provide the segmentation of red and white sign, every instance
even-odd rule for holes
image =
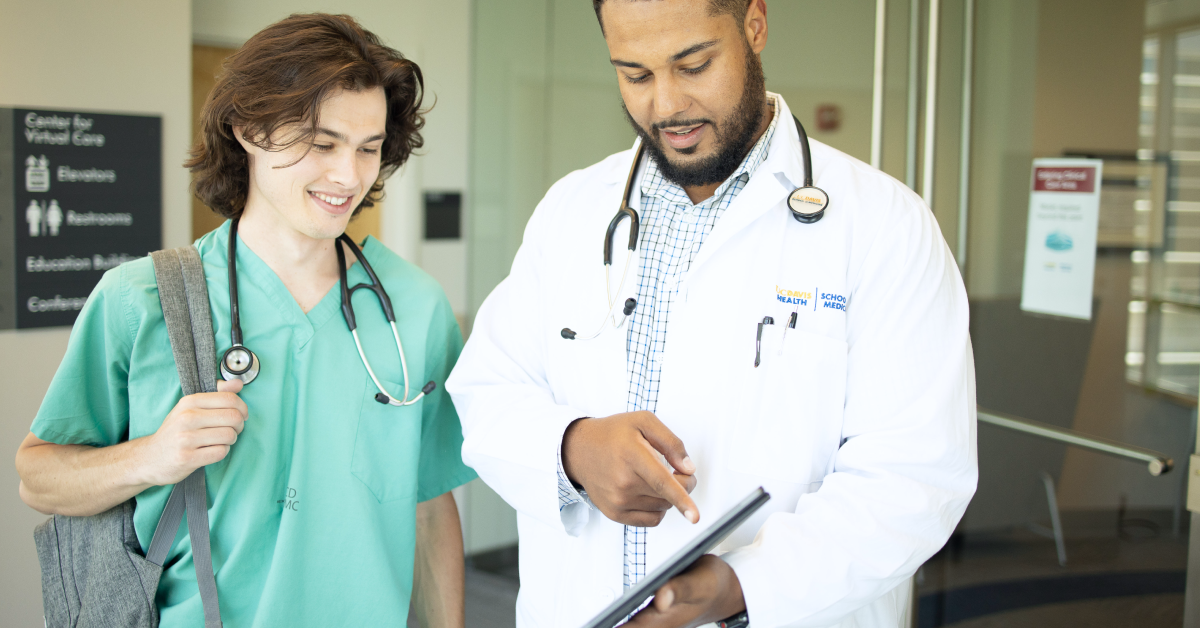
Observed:
[[[1088,193],[1095,191],[1097,167],[1034,167],[1034,184],[1033,191]]]
[[[1021,309],[1027,311],[1090,320],[1093,304],[1093,286],[1103,161],[1080,159],[1037,159],[1033,162],[1022,290]]]

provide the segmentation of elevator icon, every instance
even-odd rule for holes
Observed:
[[[44,155],[37,157],[31,155],[26,158],[25,187],[27,192],[45,192],[49,191],[50,185],[50,178],[49,161]]]

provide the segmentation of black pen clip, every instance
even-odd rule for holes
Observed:
[[[773,325],[774,323],[772,316],[765,316],[757,325],[756,348],[756,355],[754,365],[755,368],[759,367],[761,359],[761,345],[763,326],[766,325]]]

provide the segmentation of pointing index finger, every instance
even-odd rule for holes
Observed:
[[[678,509],[693,525],[699,521],[699,510],[695,503],[684,488],[675,478],[673,472],[649,456],[643,463],[637,474],[656,492],[658,496],[667,501]]]

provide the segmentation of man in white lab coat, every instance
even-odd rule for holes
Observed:
[[[772,495],[770,502],[710,555],[664,586],[629,626],[695,626],[731,617],[730,625],[897,627],[912,602],[907,578],[947,540],[976,488],[975,393],[966,296],[957,267],[928,208],[911,191],[886,175],[823,144],[812,142],[811,173],[806,172],[799,128],[782,97],[766,91],[759,56],[768,41],[765,0],[594,0],[627,114],[647,155],[636,164],[633,148],[565,177],[553,186],[533,214],[509,276],[483,304],[466,347],[447,385],[463,421],[465,461],[519,512],[521,591],[517,606],[518,627],[581,626],[759,485]],[[609,284],[599,250],[633,167],[629,205],[641,215],[636,252],[626,255],[631,220],[618,223]],[[809,174],[830,199],[823,217],[796,216],[787,201]]]

